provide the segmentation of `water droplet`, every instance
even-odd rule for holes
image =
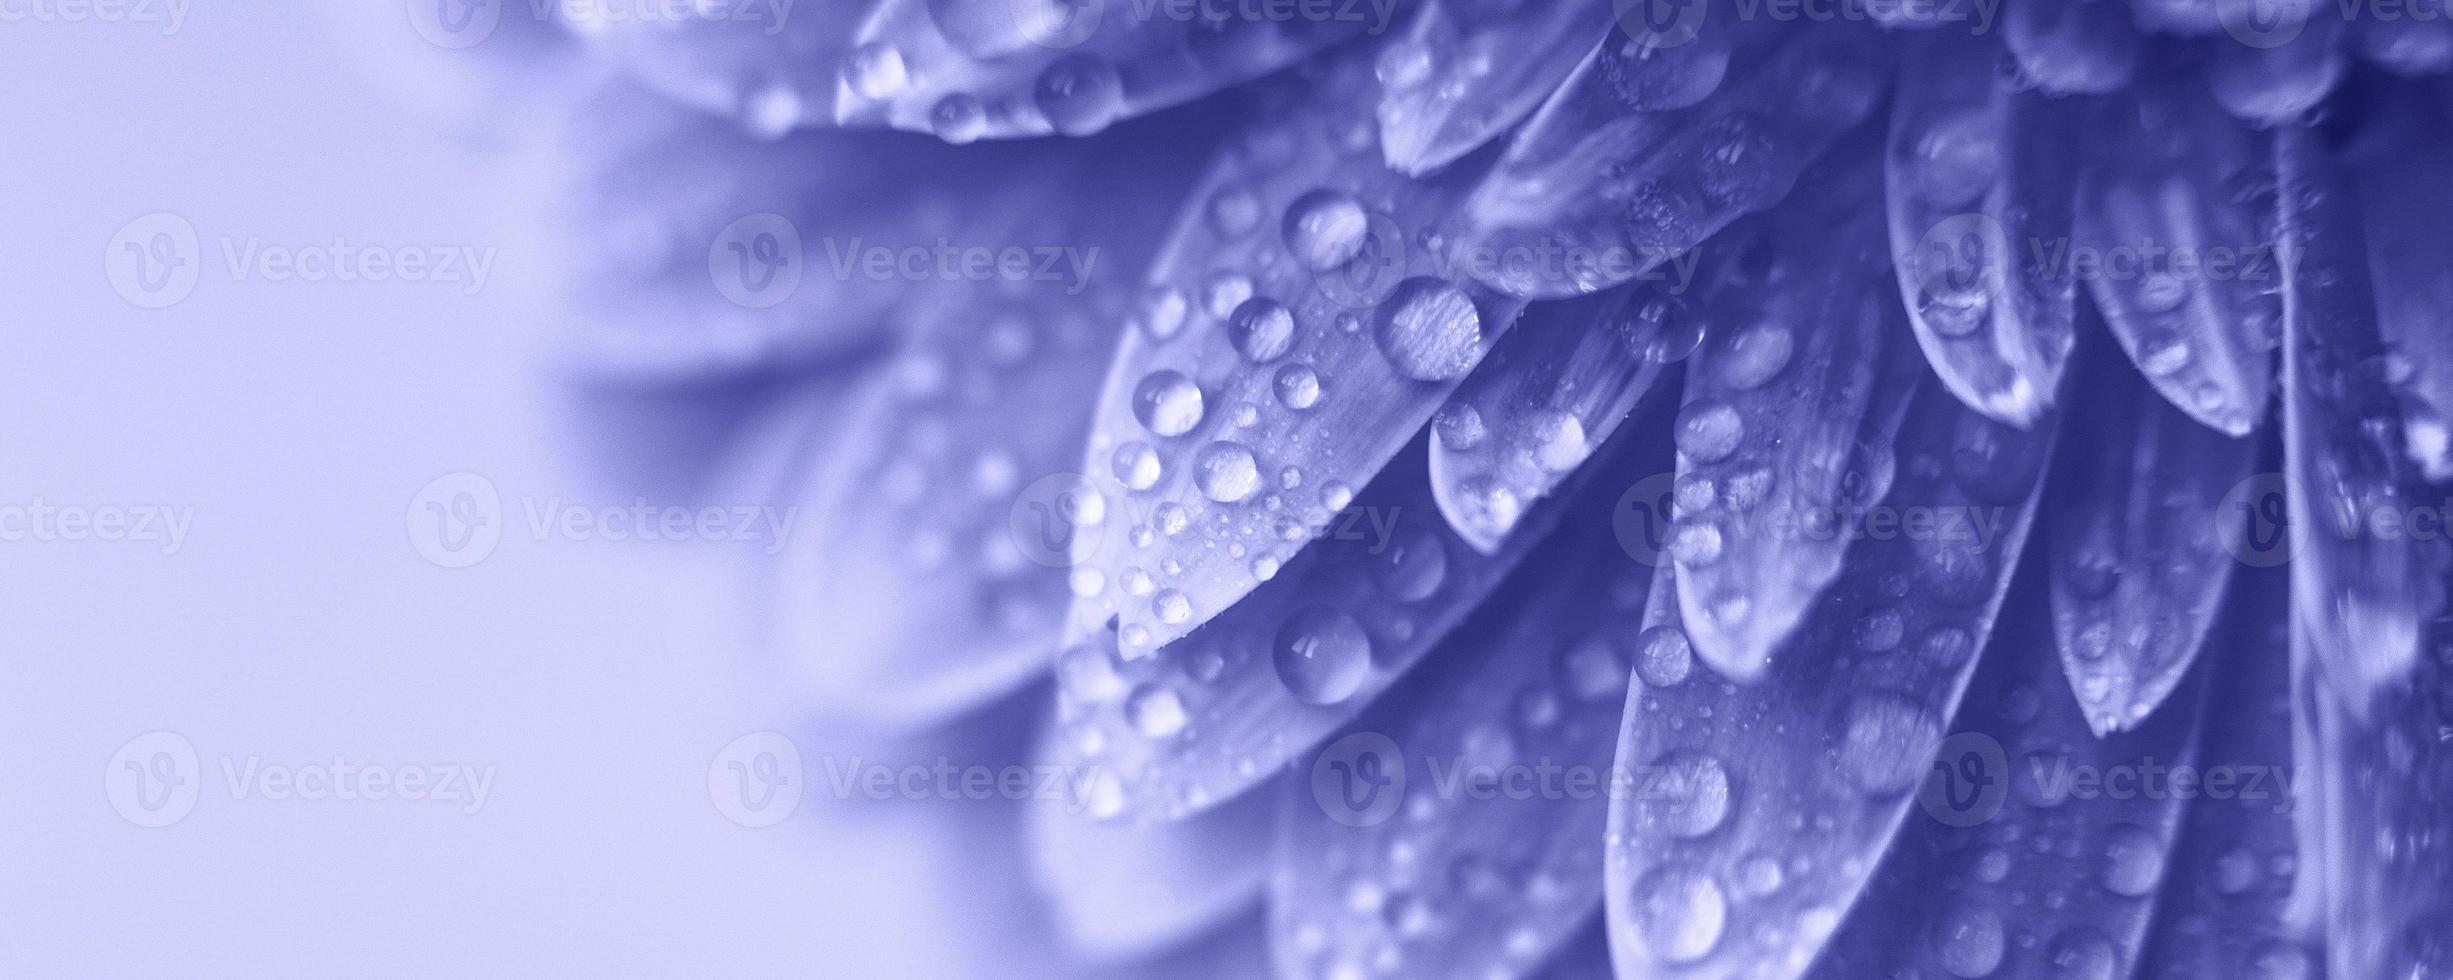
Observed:
[[[1696,463],[1713,463],[1727,458],[1735,452],[1744,433],[1743,422],[1735,409],[1726,402],[1718,399],[1706,399],[1686,406],[1678,416],[1675,440],[1680,452]]]
[[[1089,54],[1072,54],[1049,65],[1037,79],[1033,96],[1037,106],[1058,132],[1070,136],[1089,136],[1106,129],[1124,110],[1122,81],[1115,67],[1105,59]]]
[[[2111,940],[2096,930],[2081,926],[2066,930],[2056,939],[2049,953],[2056,980],[2111,980],[2119,974],[2120,956]]]
[[[1488,433],[1482,415],[1474,406],[1461,402],[1451,402],[1440,409],[1433,419],[1434,434],[1443,446],[1454,451],[1470,451],[1479,446]]]
[[[1600,702],[1624,700],[1629,668],[1620,658],[1615,646],[1604,636],[1594,635],[1560,652],[1559,675],[1566,690],[1575,699],[1585,702]]]
[[[1666,756],[1654,762],[1652,771],[1640,774],[1636,791],[1638,820],[1644,825],[1661,829],[1676,838],[1691,839],[1711,833],[1726,820],[1732,804],[1729,774],[1719,761],[1703,755],[1680,752]]]
[[[1143,331],[1154,340],[1163,342],[1176,336],[1186,324],[1189,317],[1189,303],[1182,291],[1171,287],[1151,287],[1142,294],[1138,322]]]
[[[1384,593],[1402,602],[1416,602],[1430,597],[1443,584],[1448,566],[1448,557],[1445,549],[1436,536],[1419,528],[1410,528],[1398,533],[1394,540],[1372,556],[1370,566],[1375,581]]]
[[[1273,388],[1279,402],[1287,408],[1297,410],[1308,410],[1318,403],[1321,392],[1320,380],[1316,372],[1306,366],[1297,364],[1282,367],[1273,378]]]
[[[1153,598],[1151,604],[1153,614],[1163,623],[1174,625],[1183,623],[1191,617],[1192,607],[1189,597],[1179,590],[1171,589],[1164,589],[1157,592]]]
[[[1235,503],[1245,499],[1258,489],[1260,481],[1258,464],[1250,450],[1239,444],[1230,442],[1214,442],[1203,449],[1196,461],[1195,480],[1202,492],[1211,499],[1223,503]]]
[[[1482,331],[1478,312],[1470,298],[1456,286],[1432,277],[1418,277],[1402,283],[1381,310],[1374,337],[1381,352],[1402,376],[1422,381],[1445,381],[1461,377],[1480,360],[1482,353]]]
[[[1261,204],[1250,191],[1240,187],[1230,186],[1213,197],[1209,206],[1209,215],[1212,226],[1220,235],[1232,239],[1248,234],[1261,222]]]
[[[1309,270],[1323,272],[1343,268],[1354,260],[1368,244],[1371,235],[1369,215],[1355,198],[1335,192],[1317,191],[1297,199],[1289,209],[1284,221],[1283,233],[1288,251]]]
[[[902,53],[891,45],[869,43],[852,52],[846,64],[846,81],[855,92],[868,99],[887,99],[899,94],[909,83],[908,71]]]
[[[1371,641],[1359,623],[1348,613],[1319,607],[1306,607],[1292,614],[1278,632],[1274,646],[1274,663],[1279,679],[1297,699],[1312,705],[1338,704],[1357,693],[1367,676],[1371,654]]]
[[[1244,358],[1255,363],[1265,363],[1283,356],[1291,349],[1294,340],[1295,322],[1293,315],[1284,305],[1264,297],[1257,297],[1240,304],[1230,316],[1228,325],[1230,341]]]
[[[1835,748],[1837,770],[1854,785],[1868,794],[1886,794],[1905,791],[1923,776],[1940,736],[1938,721],[1920,706],[1894,694],[1871,694],[1854,697],[1845,709],[1840,744]]]
[[[987,121],[985,106],[980,100],[970,94],[956,93],[942,98],[931,108],[930,121],[932,132],[945,142],[958,145],[974,142],[985,132]]]
[[[1991,975],[2000,965],[2006,951],[2005,929],[1999,915],[1988,909],[1962,904],[1953,906],[1938,926],[1935,935],[1937,951],[1944,967],[1954,976],[1973,980]]]
[[[1571,471],[1589,455],[1591,450],[1582,421],[1568,412],[1554,408],[1543,408],[1535,411],[1526,422],[1531,444],[1530,449],[1534,463],[1556,474]]]
[[[1714,365],[1721,380],[1734,389],[1749,390],[1759,387],[1779,374],[1789,364],[1794,348],[1792,331],[1774,324],[1758,324],[1732,338],[1727,348],[1719,353]]]
[[[1213,317],[1224,320],[1254,295],[1255,287],[1251,279],[1238,273],[1223,272],[1216,275],[1204,285],[1202,297],[1203,308]]]
[[[1643,632],[1638,638],[1639,653],[1635,670],[1646,684],[1656,687],[1669,687],[1680,683],[1688,677],[1694,662],[1692,648],[1684,630],[1673,626],[1656,626]]]
[[[1145,684],[1135,688],[1128,697],[1125,710],[1129,721],[1137,732],[1148,738],[1167,738],[1181,732],[1188,722],[1188,717],[1180,698],[1172,689],[1156,684]]]
[[[1658,869],[1637,885],[1633,909],[1642,940],[1662,961],[1681,964],[1700,961],[1717,946],[1727,924],[1728,909],[1726,896],[1711,878],[1698,872],[1673,867]]]
[[[1151,432],[1162,437],[1181,436],[1200,424],[1204,414],[1203,396],[1199,388],[1184,374],[1171,370],[1158,370],[1143,378],[1136,388],[1133,403],[1134,416]]]
[[[1162,474],[1162,463],[1156,451],[1145,442],[1131,441],[1119,445],[1112,455],[1111,464],[1113,474],[1119,483],[1132,490],[1147,490],[1156,484]]]
[[[2110,829],[2102,884],[2116,895],[2135,898],[2150,894],[2162,877],[2165,863],[2165,848],[2153,835],[2138,826],[2123,824]]]
[[[1913,180],[1920,193],[1935,206],[1952,207],[1971,203],[1993,185],[2000,171],[2002,149],[1980,111],[1968,110],[1933,121],[1916,144]]]

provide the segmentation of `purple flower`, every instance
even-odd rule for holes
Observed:
[[[1259,914],[1280,975],[1764,977],[2453,977],[2453,626],[2444,621],[2446,481],[2453,480],[2453,191],[2447,101],[2453,22],[2263,0],[1355,2],[1343,0],[888,0],[816,11],[706,5],[687,23],[583,17],[585,44],[693,112],[599,79],[566,125],[585,323],[571,351],[600,398],[635,406],[690,460],[799,503],[822,528],[770,568],[762,639],[817,710],[894,732],[947,724],[1015,696],[1046,707],[1034,758],[1081,778],[1066,805],[1031,808],[1022,840],[1057,924],[1088,962],[1150,955]]]

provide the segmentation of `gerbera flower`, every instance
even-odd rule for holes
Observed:
[[[886,0],[760,19],[751,7],[701,3],[687,22],[574,17],[589,46],[690,111],[606,82],[569,129],[596,386],[702,416],[825,531],[794,544],[761,600],[770,648],[829,715],[907,731],[1019,696],[1048,705],[1037,759],[1087,777],[1066,806],[1032,807],[1022,841],[1065,934],[1089,961],[1145,955],[1259,914],[1278,974],[1663,977],[2210,976],[2401,978],[2453,976],[2453,648],[2445,631],[2442,482],[2453,478],[2447,96],[2453,24],[2433,14],[2240,0],[1657,2]]]

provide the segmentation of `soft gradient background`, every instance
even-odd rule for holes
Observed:
[[[751,549],[531,539],[517,524],[487,561],[463,570],[430,565],[410,543],[405,518],[412,496],[436,476],[468,469],[493,480],[514,523],[522,499],[632,499],[576,457],[567,388],[537,357],[552,257],[526,229],[543,175],[518,153],[517,91],[424,86],[372,52],[416,50],[396,3],[355,18],[322,4],[203,3],[167,38],[155,24],[0,22],[0,266],[8,284],[0,321],[0,504],[193,507],[190,537],[175,555],[149,543],[0,542],[0,774],[0,975],[858,975],[1039,970],[1045,964],[1007,940],[1035,930],[1002,841],[967,851],[952,843],[1010,831],[989,804],[841,804],[810,793],[782,826],[745,829],[710,802],[710,760],[744,732],[788,732],[808,758],[839,745],[742,664],[730,611]],[[437,284],[233,281],[217,252],[222,237],[302,246],[338,238],[365,245],[497,248],[491,282],[475,296]],[[220,759],[495,766],[489,799],[474,815],[441,803],[235,800],[224,787]],[[156,210],[181,213],[204,235],[202,279],[183,303],[153,311],[124,302],[105,277],[105,249],[123,223]],[[203,796],[183,821],[155,830],[121,819],[104,792],[108,761],[133,735],[176,731],[199,750]],[[511,125],[476,124],[498,100]]]

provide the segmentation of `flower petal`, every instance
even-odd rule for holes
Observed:
[[[2326,943],[2333,977],[2439,977],[2453,970],[2453,939],[2442,925],[2453,917],[2453,740],[2453,631],[2453,623],[2440,618],[2429,625],[2430,654],[2405,680],[2353,702],[2323,682],[2306,685],[2298,697],[2313,701],[2321,756],[2310,763],[2324,800],[2316,809],[2322,818],[2327,911]],[[2300,643],[2323,649],[2305,625],[2297,633]]]
[[[1899,282],[1919,342],[1947,388],[1969,406],[2010,425],[2031,426],[2051,408],[2071,343],[2074,290],[2069,264],[2031,252],[2028,242],[2068,242],[2072,207],[2071,105],[2033,92],[2015,91],[1999,75],[1997,50],[1947,34],[1914,37],[1892,116],[1885,194]]]
[[[1368,109],[1346,104],[1347,83],[1330,81],[1279,90],[1300,99],[1262,117],[1212,164],[1154,265],[1141,308],[1100,394],[1086,467],[1095,487],[1116,504],[1116,533],[1078,539],[1073,556],[1093,587],[1075,602],[1068,644],[1111,630],[1134,657],[1167,644],[1224,611],[1259,583],[1254,567],[1277,568],[1293,557],[1415,432],[1515,319],[1523,304],[1434,278],[1434,260],[1414,243],[1466,188],[1474,175],[1451,172],[1419,182],[1385,169]],[[1332,79],[1368,78],[1370,59],[1355,57],[1331,66]]]
[[[2313,132],[2291,128],[2277,138],[2285,271],[2284,460],[2295,612],[2329,682],[2353,711],[2362,711],[2370,695],[2406,680],[2421,656],[2421,633],[2445,599],[2436,577],[2444,563],[2440,542],[2416,540],[2413,534],[2375,532],[2373,521],[2415,513],[2419,503],[2409,483],[2399,415],[2391,397],[2356,198],[2347,188],[2344,171]]]
[[[2437,75],[2453,69],[2453,21],[2449,21],[2439,13],[2436,17],[2401,16],[2388,19],[2380,16],[2361,19],[2355,25],[2357,47],[2364,60],[2406,78]]]
[[[1149,954],[1204,932],[1257,905],[1264,889],[1266,862],[1255,859],[1271,845],[1276,793],[1255,793],[1181,822],[1144,826],[1110,813],[1112,773],[1092,767],[1056,769],[1068,781],[1056,798],[1035,798],[1028,803],[1024,829],[1036,885],[1049,902],[1057,925],[1074,948],[1093,960],[1115,960]]]
[[[2409,371],[2408,381],[2395,387],[2405,418],[2406,453],[2431,483],[2453,482],[2453,333],[2444,329],[2445,311],[2453,309],[2453,243],[2444,232],[2453,220],[2453,193],[2443,176],[2453,172],[2453,142],[2448,141],[2444,122],[2421,126],[2419,119],[2439,120],[2436,108],[2412,99],[2381,96],[2382,104],[2372,115],[2356,152],[2347,158],[2366,236],[2366,258],[2374,286],[2379,333],[2390,351],[2389,372]]]
[[[2205,671],[2211,704],[2220,708],[2208,715],[2201,772],[2243,774],[2266,784],[2250,794],[2233,785],[2221,796],[2201,791],[2190,805],[2186,827],[2172,858],[2159,911],[2137,976],[2317,976],[2314,924],[2293,921],[2290,908],[2294,891],[2318,879],[2315,856],[2300,854],[2293,818],[2316,801],[2299,797],[2299,785],[2277,786],[2291,774],[2312,772],[2311,760],[2294,758],[2286,619],[2271,614],[2287,602],[2287,578],[2276,570],[2246,571],[2228,609],[2222,669]]]
[[[789,679],[832,714],[896,728],[923,723],[995,696],[1046,670],[1069,606],[1070,549],[1077,540],[1115,532],[1116,510],[1074,471],[1091,408],[1081,395],[1099,383],[1138,273],[1132,257],[1146,255],[1160,231],[1145,213],[1121,208],[1077,212],[1054,204],[1093,186],[1124,197],[1174,199],[1190,167],[1159,153],[1132,153],[1130,165],[1081,159],[1090,146],[1050,143],[1058,151],[1012,173],[1023,193],[958,225],[951,240],[989,253],[1061,247],[1084,260],[1061,281],[980,279],[941,269],[929,281],[907,282],[892,317],[900,341],[871,379],[827,424],[845,435],[814,462],[795,502],[808,531],[775,562],[763,637]]]
[[[1496,554],[1530,505],[1549,494],[1627,419],[1637,402],[1653,389],[1665,363],[1684,355],[1702,329],[1702,319],[1684,299],[1671,291],[1626,288],[1590,297],[1533,305],[1523,322],[1466,381],[1435,418],[1430,449],[1430,478],[1439,508],[1457,534],[1484,554]]]
[[[1883,282],[1888,269],[1879,218],[1861,208],[1833,207],[1870,200],[1878,179],[1870,144],[1863,153],[1810,175],[1812,191],[1765,218],[1764,255],[1756,266],[1717,287],[1711,319],[1718,325],[1688,372],[1677,432],[1679,463],[1665,557],[1675,562],[1681,615],[1697,655],[1732,680],[1755,680],[1841,570],[1851,536],[1839,518],[1881,502],[1894,477],[1893,443],[1923,368]]]
[[[2104,264],[2088,276],[2091,293],[2122,347],[2168,401],[2207,425],[2237,436],[2251,431],[2265,416],[2278,337],[2280,271],[2274,260],[2268,196],[2256,192],[2271,179],[2263,144],[2196,90],[2175,85],[2149,85],[2102,103],[2081,180],[2075,243]]]
[[[564,27],[595,51],[659,94],[701,111],[731,117],[740,130],[769,139],[799,127],[831,120],[835,84],[858,22],[868,10],[867,0],[831,0],[821,3],[795,3],[788,0],[757,0],[753,2],[673,4],[653,8],[668,16],[622,16],[648,10],[615,3],[552,3]]]
[[[858,45],[845,63],[835,95],[836,118],[845,125],[886,125],[962,143],[984,138],[1095,134],[1116,122],[1180,104],[1278,70],[1337,42],[1368,32],[1385,32],[1394,5],[1348,5],[1329,17],[1270,17],[1253,8],[1103,0],[881,0],[858,32]]]
[[[2154,395],[2098,337],[2089,337],[2076,384],[2089,395],[2068,413],[2068,440],[2052,486],[2054,506],[2048,519],[2053,626],[2067,679],[2096,734],[2105,735],[2137,727],[2170,695],[2206,643],[2218,606],[2239,559],[2228,549],[2243,515],[2226,509],[2227,496],[2248,478],[2258,455],[2256,441],[2226,437],[2194,422]]]
[[[2120,784],[2196,765],[2203,686],[2180,694],[2182,702],[2137,730],[2098,740],[2044,648],[2045,602],[2031,590],[2008,611],[1969,696],[1917,793],[1920,806],[1881,861],[1881,870],[1816,968],[1816,975],[1837,980],[1897,976],[2128,976],[2136,965],[2188,799],[2161,782],[2147,789]],[[2110,788],[2080,784],[2088,773],[2105,775]]]
[[[1850,28],[1822,27],[1779,30],[1760,43],[1729,37],[1739,26],[1706,21],[1699,31],[1643,44],[1613,33],[1519,133],[1492,175],[1457,218],[1458,251],[1471,276],[1518,297],[1556,298],[1597,291],[1642,278],[1745,213],[1764,209],[1784,198],[1808,162],[1872,110],[1889,75],[1868,35]]]
[[[1727,819],[1702,837],[1684,836],[1696,824],[1634,798],[1612,802],[1605,894],[1619,975],[1766,979],[1799,977],[1839,924],[1899,827],[1979,658],[2027,536],[2049,437],[2000,426],[1964,409],[1929,385],[1922,385],[1898,450],[1901,476],[1886,505],[1963,516],[1961,533],[1875,536],[1850,552],[1848,571],[1762,681],[1742,685],[1692,667],[1691,649],[1662,578],[1656,578],[1637,664],[1645,683],[1631,690],[1617,764],[1630,772],[1675,761],[1707,759],[1724,770],[1731,793]],[[1776,868],[1779,888],[1761,889]]]
[[[1601,836],[1613,781],[1606,777],[1633,661],[1627,656],[1653,571],[1617,546],[1607,486],[1584,498],[1543,547],[1544,562],[1522,568],[1443,644],[1439,660],[1410,677],[1311,761],[1288,788],[1271,899],[1273,942],[1282,976],[1326,976],[1392,962],[1454,976],[1515,976],[1537,967],[1601,906]],[[1371,764],[1366,754],[1404,772],[1408,781],[1358,802],[1350,766]],[[1657,445],[1651,466],[1667,464],[1667,446]]]
[[[1595,40],[1611,28],[1610,0],[1554,0],[1482,10],[1474,0],[1423,0],[1405,35],[1380,51],[1377,74],[1381,83],[1378,111],[1383,153],[1390,169],[1419,177],[1451,164],[1517,123],[1560,86]]]
[[[1535,510],[1506,547],[1487,557],[1453,535],[1433,503],[1417,449],[1399,458],[1349,507],[1322,525],[1321,541],[1272,574],[1272,580],[1200,630],[1152,654],[1129,655],[1112,643],[1071,646],[1060,663],[1069,735],[1058,744],[1081,764],[1104,766],[1122,775],[1125,804],[1146,815],[1178,817],[1237,795],[1355,717],[1446,637],[1572,508],[1580,518],[1592,502],[1575,495],[1580,485],[1604,489],[1632,484],[1644,456],[1624,439],[1609,445],[1558,500]]]

